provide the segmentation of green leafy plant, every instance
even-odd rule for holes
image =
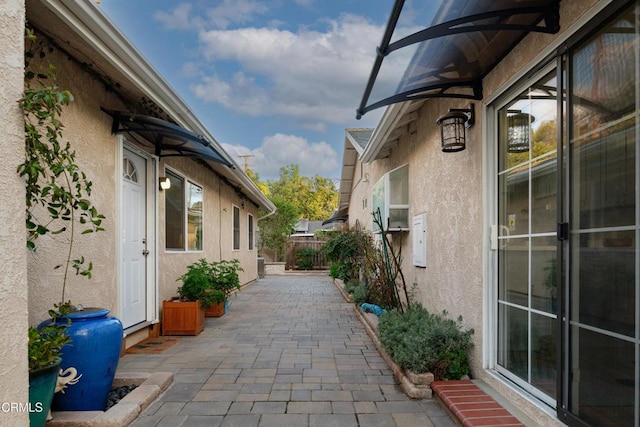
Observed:
[[[225,296],[229,296],[233,292],[241,288],[238,272],[244,271],[238,259],[233,259],[231,260],[222,260],[218,262],[213,262],[209,263],[210,269],[210,274],[212,277],[212,288],[224,292]]]
[[[219,304],[224,303],[227,297],[225,293],[222,291],[214,289],[213,289],[208,292],[212,295],[211,296],[212,304]]]
[[[474,329],[463,330],[461,315],[457,320],[450,319],[447,312],[443,311],[441,315],[432,314],[419,304],[415,302],[403,313],[398,310],[391,310],[381,316],[378,327],[380,341],[384,349],[397,364],[416,373],[432,372],[436,379],[457,379],[469,373],[469,363],[467,354],[474,344],[471,339]]]
[[[344,281],[348,281],[351,275],[349,266],[342,262],[334,261],[330,263],[330,273],[329,273],[331,277],[340,279]]]
[[[187,272],[178,278],[178,281],[182,281],[182,286],[177,288],[177,292],[181,299],[185,301],[199,301],[202,307],[205,309],[209,308],[214,302],[215,295],[211,292],[212,286],[211,268],[207,260],[203,258],[187,267]]]
[[[346,281],[353,279],[358,278],[360,268],[366,245],[370,244],[371,239],[368,234],[356,228],[346,230],[333,234],[326,242],[322,249],[327,258],[331,262],[332,276]]]
[[[52,320],[40,329],[33,327],[29,327],[28,332],[28,362],[29,370],[31,371],[49,366],[57,362],[60,357],[60,352],[63,346],[71,341],[70,337],[67,334],[67,325],[56,323],[55,316]]]
[[[314,260],[318,253],[315,249],[309,247],[307,248],[302,248],[297,251],[297,260],[296,265],[298,269],[303,270],[312,270],[314,266]]]
[[[64,269],[60,305],[65,307],[65,291],[70,270],[87,278],[91,277],[93,265],[82,256],[74,256],[74,246],[77,233],[86,234],[104,230],[101,223],[105,217],[96,208],[90,200],[92,183],[76,162],[75,153],[69,142],[64,142],[62,132],[64,126],[60,119],[62,108],[74,100],[70,91],[60,89],[56,82],[55,66],[50,63],[30,64],[33,59],[42,60],[53,48],[47,47],[37,39],[32,30],[26,28],[26,37],[32,47],[25,52],[25,89],[19,104],[23,111],[25,138],[25,160],[16,169],[25,182],[26,196],[26,227],[28,234],[27,247],[35,253],[37,239],[46,235],[57,238],[66,237],[63,262],[55,267]]]
[[[353,279],[348,281],[345,285],[345,291],[351,295],[354,303],[359,306],[363,303],[368,302],[368,290],[366,284]]]
[[[222,302],[229,294],[235,290],[240,289],[240,284],[238,272],[243,271],[237,259],[229,260],[224,260],[217,262],[208,262],[206,259],[202,258],[187,267],[187,272],[178,278],[178,281],[182,281],[182,286],[177,288],[177,292],[182,300],[191,301],[199,301],[204,309],[209,308],[214,302]],[[220,301],[220,293],[225,297]]]

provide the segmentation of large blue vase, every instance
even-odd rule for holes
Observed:
[[[55,394],[52,405],[52,411],[79,411],[104,410],[116,371],[120,355],[123,337],[123,327],[119,319],[109,315],[109,309],[89,307],[81,311],[75,312],[57,319],[59,324],[66,324],[67,319],[71,321],[67,330],[72,341],[63,347],[61,352],[62,362],[60,369],[64,370],[70,367],[75,368],[80,377],[77,383],[68,386],[62,391]],[[42,322],[41,326],[49,322]]]

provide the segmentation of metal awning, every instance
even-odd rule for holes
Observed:
[[[419,99],[442,97],[482,100],[482,80],[529,32],[555,33],[559,31],[559,0],[443,0],[423,2],[430,10],[419,16],[435,13],[430,26],[406,36],[395,34],[401,32],[397,25],[403,12],[405,0],[396,0],[384,34],[361,102],[357,112],[357,118],[374,109],[394,103]],[[398,70],[405,71],[396,87],[392,78]],[[418,1],[406,13],[415,13]]]
[[[180,126],[158,118],[134,113],[102,109],[103,111],[113,117],[112,134],[124,133],[137,134],[143,137],[139,142],[144,145],[151,146],[158,157],[182,156],[218,162],[231,168],[235,168],[205,137],[192,132]]]

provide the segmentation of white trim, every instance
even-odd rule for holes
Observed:
[[[146,301],[145,322],[154,322],[159,318],[158,305],[158,257],[159,251],[157,239],[157,219],[158,215],[157,208],[157,182],[158,158],[140,149],[132,143],[126,140],[122,135],[118,135],[118,144],[116,168],[117,178],[117,187],[116,191],[117,203],[117,225],[118,235],[120,237],[122,224],[121,218],[122,206],[122,193],[121,189],[122,175],[122,166],[125,149],[144,158],[147,166],[145,171],[146,177],[146,221],[145,232],[147,241],[146,247],[149,252],[146,259],[146,274],[145,287]],[[121,240],[117,238],[116,250],[117,298],[118,304],[116,316],[122,318],[123,296],[123,279],[120,259],[122,255]]]
[[[261,191],[216,140],[190,109],[182,98],[146,60],[93,1],[76,1],[48,0],[41,2],[75,32],[100,56],[106,60],[127,78],[150,99],[164,110],[181,126],[205,137],[232,167],[223,171],[235,177],[251,198],[270,212],[275,212],[275,206]]]
[[[369,163],[375,160],[376,157],[386,142],[387,138],[395,128],[397,124],[408,108],[411,102],[402,102],[393,104],[392,104],[386,108],[384,113],[374,131],[361,156],[361,161],[365,163]]]
[[[202,209],[202,224],[204,227],[205,221],[205,202],[205,187],[182,172],[165,164],[164,166],[165,176],[167,171],[172,174],[183,180],[183,193],[184,201],[183,205],[184,213],[184,228],[183,232],[184,234],[183,249],[170,248],[170,249],[165,247],[165,253],[200,253],[204,252],[204,229],[203,232],[203,240],[201,249],[191,250],[188,247],[188,217],[187,194],[187,183],[199,187],[202,191],[203,204]],[[166,235],[166,197],[165,199],[165,237]]]

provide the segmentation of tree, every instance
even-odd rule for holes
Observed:
[[[264,217],[260,222],[260,226],[259,230],[260,236],[260,251],[266,246],[274,251],[275,261],[283,261],[287,239],[290,236],[299,217],[299,213],[295,207],[287,199],[277,196],[273,196],[269,198],[276,207],[276,212],[272,215]]]
[[[311,220],[323,220],[329,218],[337,206],[338,195],[337,190],[332,180],[316,175],[312,178],[300,176],[298,165],[290,165],[280,169],[280,178],[276,181],[268,181],[267,185],[269,192],[272,196],[281,198],[288,201],[298,212],[301,218],[305,218]]]

